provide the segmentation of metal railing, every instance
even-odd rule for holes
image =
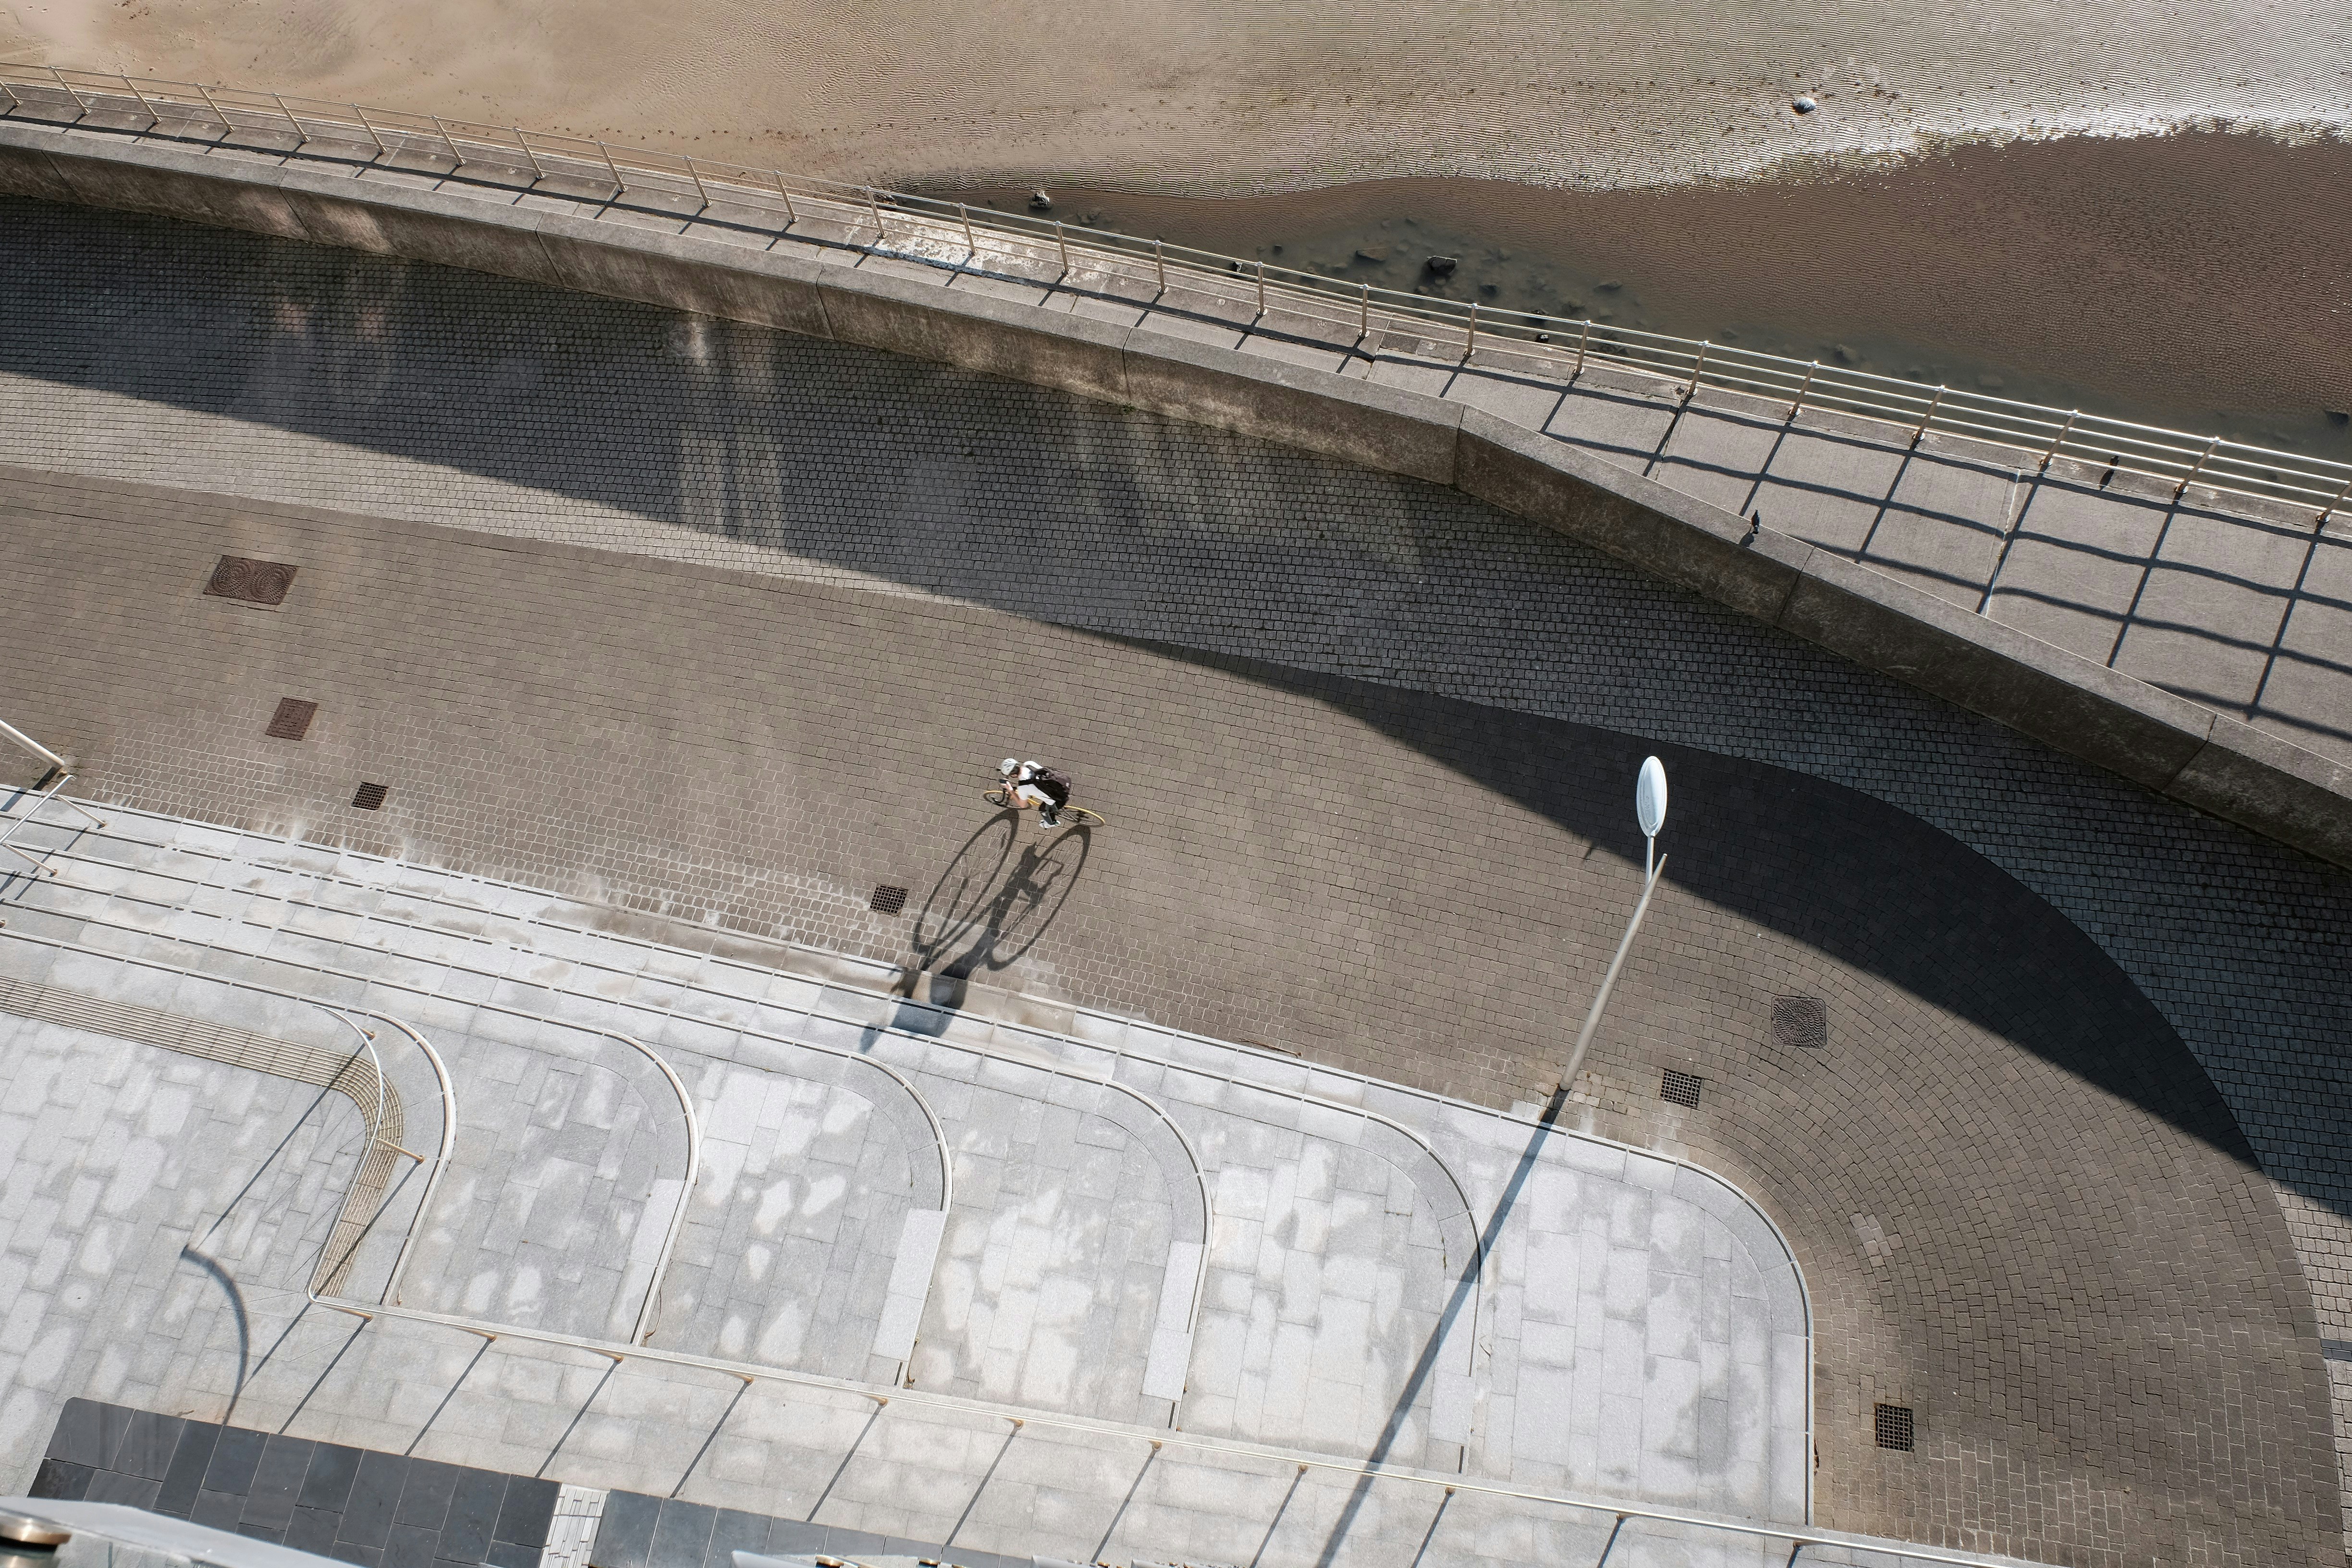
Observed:
[[[2014,1568],[2019,1560],[1824,1530],[1809,1523],[1782,1523],[1530,1489],[1387,1463],[1313,1453],[1175,1429],[1160,1429],[1080,1415],[1024,1411],[1017,1415],[982,1400],[909,1388],[892,1388],[887,1393],[850,1381],[761,1363],[700,1354],[630,1342],[616,1342],[485,1319],[405,1307],[397,1303],[389,1284],[379,1299],[354,1298],[320,1288],[314,1280],[303,1292],[312,1305],[372,1322],[380,1320],[455,1330],[493,1343],[508,1341],[575,1351],[607,1359],[616,1367],[632,1360],[728,1376],[748,1385],[762,1383],[849,1397],[884,1409],[895,1403],[929,1409],[944,1415],[966,1415],[1104,1439],[1273,1463],[1301,1473],[1310,1470],[1442,1491],[1516,1500],[1612,1518],[1612,1529],[1597,1568],[1605,1568],[1628,1522],[1664,1524],[1788,1546],[1782,1563],[1803,1562],[1808,1548],[1877,1553],[1902,1562],[1932,1563],[1956,1568]],[[978,1043],[913,1033],[821,1008],[811,1009],[812,1016],[933,1047],[945,1046],[983,1055],[1000,1054]],[[1387,1122],[1435,1156],[1425,1136],[1362,1106],[1328,1100],[1302,1089],[1254,1082],[1263,1090]],[[279,958],[271,961],[339,984],[358,982],[422,992],[423,988],[395,981],[374,980],[319,962]],[[1201,1066],[1124,1046],[1095,1047],[1104,1055],[1128,1058],[1190,1073],[1202,1072]],[[528,917],[516,917],[524,923],[608,938],[623,947],[656,948],[653,942]],[[151,957],[135,963],[302,1000],[301,994],[203,972],[177,970]],[[0,936],[112,958],[124,956],[115,952],[10,930]],[[841,1055],[854,1054],[814,1041],[769,1035],[736,1020],[727,1026],[746,1035]],[[351,1257],[392,1206],[388,1196],[340,1257]],[[394,1024],[423,1044],[423,1037],[389,1014],[371,1011],[364,1015]],[[1407,1093],[1440,1105],[1462,1105],[1431,1091],[1405,1089]],[[1481,1114],[1536,1126],[1532,1119],[1508,1116],[1479,1108]],[[542,1017],[565,1028],[594,1030],[594,1026]],[[423,1224],[423,1204],[408,1216],[412,1231]],[[126,807],[131,815],[163,821],[177,820]],[[469,932],[467,942],[497,946],[493,939]],[[518,1016],[540,1017],[512,1009],[480,1004]],[[1661,1162],[1684,1167],[1688,1162],[1658,1154]],[[1024,1053],[1006,1058],[1042,1067]],[[1373,1082],[1360,1074],[1340,1072],[1336,1076]],[[1227,1047],[1244,1057],[1271,1055]],[[1229,1083],[1239,1081],[1230,1074],[1211,1073]],[[361,855],[356,858],[390,864],[382,858]],[[114,922],[90,919],[90,925],[112,926]],[[445,1126],[454,1121],[454,1109],[445,1112]],[[258,897],[283,899],[286,894],[263,892]],[[125,925],[115,928],[127,931],[147,928]],[[1212,1045],[1204,1037],[1181,1036]],[[79,860],[89,858],[74,852],[68,858]],[[395,917],[393,923],[415,926]],[[857,1060],[875,1060],[859,1052]],[[625,1008],[639,1004],[614,1003]],[[689,980],[688,989],[702,988]]]
[[[1217,319],[1380,357],[1419,358],[1568,384],[1602,366],[1668,382],[1686,402],[1703,387],[1784,407],[1785,421],[1811,407],[1884,423],[1913,447],[1931,434],[1991,444],[2021,452],[2041,473],[2063,457],[2103,471],[2156,479],[2177,503],[2192,488],[2308,510],[2315,530],[2352,503],[2352,464],[2117,419],[1592,321],[1543,316],[1442,300],[1045,218],[572,136],[255,91],[58,68],[0,66],[0,115],[348,164],[424,167],[458,184],[570,196],[598,210],[620,207],[988,273]]]
[[[35,798],[19,812],[12,804],[0,809],[0,821],[7,824],[0,832],[0,848],[26,861],[35,876],[57,874],[39,858],[12,842],[18,832],[32,822],[74,776],[68,760],[4,721],[0,721],[0,736],[44,763],[47,771],[27,791]],[[106,822],[75,801],[65,797],[61,803],[84,816],[94,827],[104,829]]]
[[[748,1386],[764,1383],[871,1402],[877,1411],[897,1403],[936,1412],[1069,1433],[1098,1440],[1121,1441],[1227,1458],[1273,1462],[1301,1476],[1311,1470],[1463,1494],[1508,1500],[1612,1517],[1612,1528],[1597,1568],[1604,1568],[1629,1521],[1675,1526],[1789,1546],[1787,1563],[1796,1563],[1807,1548],[1830,1548],[1961,1568],[2011,1568],[2016,1560],[1789,1524],[1530,1489],[1381,1462],[1317,1454],[1178,1429],[1157,1429],[1079,1415],[1025,1411],[1016,1415],[981,1399],[905,1387],[883,1393],[849,1380],[755,1362],[588,1337],[483,1318],[404,1307],[392,1300],[342,1295],[321,1279],[343,1272],[393,1205],[386,1194],[351,1240],[337,1247],[341,1233],[327,1239],[301,1292],[310,1304],[373,1323],[380,1320],[457,1330],[492,1343],[511,1341],[593,1354],[618,1367],[632,1360],[726,1375]],[[12,930],[5,937],[139,964],[332,1008],[299,994]],[[281,959],[286,965],[335,981],[352,977],[325,965]],[[422,1205],[408,1217],[412,1233],[423,1226]],[[371,1011],[365,1015],[392,1022],[387,1015]]]

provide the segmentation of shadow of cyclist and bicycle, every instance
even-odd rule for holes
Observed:
[[[930,891],[914,924],[911,942],[918,970],[950,984],[942,999],[950,1006],[963,982],[1007,968],[1028,953],[1058,917],[1087,863],[1094,833],[1088,825],[1068,826],[1040,839],[1024,840],[1024,814],[1001,810],[966,839]]]

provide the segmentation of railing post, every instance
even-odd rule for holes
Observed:
[[[534,175],[533,184],[540,183],[545,178],[544,169],[530,146],[527,135],[520,127],[514,127],[520,149],[523,151],[532,168]]]
[[[270,96],[296,132],[298,138],[298,147],[306,146],[310,138],[298,115],[288,107],[280,94],[274,92]]]
[[[1579,343],[1578,354],[1570,377],[1571,384],[1580,377],[1584,365],[1591,325],[1591,321],[1588,317],[1582,324]]]
[[[971,258],[976,258],[977,254],[976,239],[969,215],[968,205],[964,204],[958,204],[958,210],[966,237],[968,250]]]
[[[877,227],[878,242],[887,242],[887,227],[882,218],[878,203],[878,197],[874,188],[869,186],[865,188],[868,198],[869,207]]]
[[[2186,491],[2197,479],[2221,443],[2221,437],[2217,436],[2210,438],[2205,450],[2200,456],[2197,463],[2177,489],[2172,499],[2177,502],[2184,496]]]
[[[1055,226],[1057,247],[1059,250],[1062,275],[1066,277],[1071,269],[1066,242],[1066,229],[1063,221],[1057,220]]]
[[[442,138],[453,162],[453,173],[465,167],[466,162],[456,147],[454,137],[438,115],[428,115]]]
[[[1939,385],[1926,413],[1923,416],[1910,441],[1909,446],[1916,447],[1924,437],[1930,423],[1939,408],[1948,388]]]
[[[609,174],[616,188],[616,196],[626,193],[627,187],[617,173],[617,167],[607,146],[600,141],[596,141],[594,144],[606,163]]]
[[[2336,510],[2343,507],[2347,498],[2352,496],[2352,479],[2347,479],[2345,486],[2341,488],[2333,500],[2317,516],[2315,526],[2315,531],[2324,528]]]
[[[1469,321],[1465,341],[1465,348],[1463,363],[1467,364],[1475,353],[1475,348],[1478,327],[1478,304],[1475,300],[1471,303]]]
[[[1615,1520],[1600,1557],[1596,1560],[1595,1568],[1605,1568],[1628,1516],[1622,1513],[1615,1515]]]
[[[1264,258],[1259,258],[1256,265],[1257,316],[1261,318],[1266,313],[1265,289],[1265,265]]]
[[[790,197],[783,177],[779,170],[772,170],[772,174],[786,209],[788,219],[786,232],[797,223],[797,215]]]
[[[2045,472],[2062,447],[2064,440],[2079,419],[2080,409],[2072,412],[2042,458],[2037,468],[2037,473]]]
[[[697,214],[711,205],[707,188],[690,155],[684,155],[684,161],[689,174],[697,188],[701,204]]]
[[[1695,395],[1711,343],[1703,341],[1695,360],[1694,368],[1690,379],[1683,392],[1683,400],[1686,402]]]
[[[143,110],[149,114],[151,119],[150,131],[160,122],[160,117],[153,106],[127,74],[121,78],[124,86],[140,102]]]
[[[1796,397],[1790,406],[1788,418],[1792,421],[1801,410],[1809,393],[1811,384],[1819,368],[1818,361],[1809,363],[1808,369]]]
[[[222,127],[225,138],[234,132],[235,128],[204,84],[196,83],[198,91]]]
[[[1164,295],[1167,289],[1164,264],[1163,241],[1156,237],[1153,242],[1153,250],[1158,294]]]
[[[388,156],[389,150],[379,134],[368,120],[363,110],[355,103],[349,105],[352,109],[355,116],[369,134],[377,150],[377,156],[381,158]]]
[[[1360,342],[1370,336],[1369,305],[1370,300],[1370,286],[1368,280],[1361,285],[1361,310],[1360,331]]]
[[[57,68],[53,66],[47,68],[53,77],[78,106],[78,118],[86,117],[89,110],[89,106]]]
[[[5,80],[0,80],[0,93],[5,93],[9,100],[11,114],[23,107],[21,100]]]

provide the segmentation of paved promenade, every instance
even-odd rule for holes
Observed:
[[[1639,852],[1624,795],[1643,751],[1663,752],[1677,782],[1669,877],[1570,1119],[1721,1172],[1756,1195],[1793,1244],[1815,1307],[1815,1504],[1824,1523],[2046,1557],[2323,1561],[2335,1549],[2324,1355],[2345,1301],[2331,1282],[2333,1087],[2319,1051],[2343,997],[2326,970],[2326,920],[2246,970],[2221,932],[2346,900],[2340,876],[2171,807],[1425,487],[946,373],[831,350],[770,382],[827,407],[830,432],[900,409],[949,440],[883,427],[869,449],[1087,454],[987,495],[1036,508],[1040,527],[963,527],[843,500],[907,542],[903,565],[995,594],[1016,583],[1128,623],[1113,637],[950,600],[920,584],[847,588],[783,553],[640,520],[628,554],[12,471],[6,504],[20,581],[54,615],[7,632],[23,721],[80,755],[97,793],[570,889],[677,942],[685,921],[929,966],[1031,995],[1070,1027],[1081,1004],[1254,1041],[1500,1108],[1538,1099],[1630,906]],[[1065,761],[1115,826],[1046,842],[993,825],[977,787],[1007,748]],[[1152,487],[1167,522],[1092,559],[1074,511],[1118,486]],[[300,563],[285,606],[254,610],[199,593],[222,552]],[[323,488],[378,460],[281,432],[276,471]],[[1823,1001],[1827,1045],[1774,1032],[1780,996]],[[1873,1405],[1916,1412],[1916,1452],[1874,1447]],[[322,704],[302,742],[260,733],[287,695]],[[2053,903],[1920,817],[1931,812],[2042,881]],[[1538,701],[1637,721],[1659,741],[1526,710]],[[2063,857],[2101,834],[2150,845],[2143,858]],[[1810,772],[1675,743],[1698,729]],[[868,1250],[835,1246],[850,1296],[872,1287]],[[1702,1079],[1696,1109],[1658,1098],[1665,1068]],[[841,1340],[812,1331],[793,1352],[838,1372]],[[426,504],[448,470],[382,470]],[[709,547],[770,569],[728,573],[676,559]],[[849,460],[838,471],[900,494],[900,471]],[[390,784],[380,812],[348,805],[361,778]],[[2195,908],[2172,896],[2188,861],[2210,892]],[[1428,689],[1500,681],[1486,706]],[[880,884],[909,889],[902,914],[867,907]],[[1387,679],[1323,673],[1342,650]],[[724,1337],[730,1310],[682,1319]]]
[[[977,254],[955,222],[804,196],[793,220],[681,179],[638,180],[621,203],[594,159],[550,165],[509,147],[467,142],[460,168],[434,132],[359,135],[355,127],[249,128],[231,138],[203,115],[152,124],[143,106],[119,93],[96,106],[35,86],[26,112],[96,142],[121,143],[128,133],[232,163],[300,163],[362,182],[437,190],[495,206],[551,211],[884,272],[919,282],[1128,325],[1458,401],[1598,455],[2063,647],[2339,760],[2352,756],[2352,512],[2315,530],[2317,504],[2258,501],[2114,471],[2121,455],[2059,459],[1939,432],[1915,443],[1909,428],[1711,388],[1685,402],[1677,382],[1591,361],[1572,348],[1568,326],[1549,347],[1488,337],[1481,349],[1451,330],[1366,315],[1359,324],[1338,300],[1311,316],[1239,277],[1178,272],[1160,280],[1136,258],[1116,267],[1045,240],[991,239]],[[715,509],[758,531],[771,510],[760,502],[793,479],[789,466],[751,460],[748,486],[729,486]]]
[[[1703,1173],[1592,1140],[1159,1030],[1088,1020],[1089,1043],[891,1000],[887,965],[836,965],[870,990],[593,929],[600,911],[543,894],[122,812],[12,903],[0,956],[14,984],[332,1038],[333,1020],[237,985],[314,994],[412,1024],[446,1063],[446,1092],[407,1040],[377,1036],[410,1142],[432,1151],[446,1103],[456,1109],[450,1156],[428,1158],[393,1197],[383,1232],[415,1227],[413,1254],[374,1236],[341,1291],[482,1325],[667,1350],[873,1386],[963,1395],[945,1407],[902,1397],[919,1428],[995,1407],[1120,1423],[1139,1460],[1153,1434],[1234,1438],[1542,1492],[1570,1490],[1801,1523],[1806,1514],[1811,1329],[1793,1258],[1746,1199]],[[111,1333],[20,1292],[20,1332],[58,1340],[68,1383],[149,1409],[234,1408],[270,1427],[300,1415],[316,1436],[393,1449],[446,1428],[459,1460],[528,1473],[563,1448],[577,1412],[555,1391],[498,1390],[471,1409],[435,1381],[460,1338],[387,1319],[354,1349],[349,1318],[299,1310],[361,1130],[304,1095],[229,1096],[236,1136],[181,1142],[127,1058],[143,1047],[3,1013],[23,1135],[45,1096],[71,1128],[20,1143],[14,1192],[105,1187],[103,1246],[79,1213],[29,1206],[16,1238],[27,1254],[67,1243],[68,1289],[121,1307]],[[572,1458],[602,1485],[639,1485],[696,1438],[694,1426],[606,1412]],[[800,1462],[737,1443],[704,1494],[742,1508],[822,1490],[836,1418]],[[1145,1496],[1134,1522],[1171,1555],[1229,1557],[1265,1520],[1151,1518],[1171,1497]],[[887,1486],[841,1500],[827,1523],[938,1540],[943,1520]],[[1048,1509],[1029,1510],[992,1496],[1004,1551],[1042,1531],[1047,1554],[1085,1555]],[[156,1315],[177,1331],[133,1369],[113,1348]],[[778,1386],[786,1397],[873,1415],[822,1381]],[[682,1077],[614,1071],[621,1035]],[[617,1258],[657,1262],[621,1282],[617,1313],[597,1280]],[[1572,1510],[1502,1500],[1505,1516],[1553,1529]],[[978,1479],[949,1465],[919,1489],[949,1496]],[[1118,1493],[1070,1479],[1073,1509]],[[805,969],[822,954],[761,954]]]

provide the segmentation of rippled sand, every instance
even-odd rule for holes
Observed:
[[[2062,8],[2039,0],[1768,5],[1747,0],[1606,0],[1577,10],[1519,0],[1447,7],[1421,0],[1129,0],[1089,6],[1010,0],[949,7],[818,0],[546,4],[544,0],[0,0],[0,55],[268,89],[585,133],[863,181],[971,191],[1072,186],[1122,226],[1247,253],[1278,244],[1343,267],[1402,223],[1417,228],[1398,252],[1457,250],[1503,302],[1549,310],[1615,280],[1617,319],[1814,353],[1841,342],[1879,369],[1960,374],[2063,403],[2076,397],[2332,449],[2341,433],[2322,412],[2352,405],[2347,238],[2352,37],[2339,0],[2189,5],[2147,0]],[[2200,124],[2242,134],[2150,135]]]
[[[2194,133],[2161,138],[2086,138],[1976,147],[1838,175],[1585,193],[1462,179],[1375,182],[1279,196],[1200,201],[1064,187],[1055,214],[1343,278],[1553,316],[1580,315],[2069,407],[2074,406],[2352,459],[2352,422],[2329,417],[2352,409],[2352,156],[2340,142],[2289,146],[2258,136]],[[1460,267],[1442,282],[1425,269],[1431,255],[1456,257]],[[1024,193],[996,187],[969,194],[1012,206]]]
[[[1577,7],[1520,0],[1448,5],[1415,0],[1121,0],[1095,5],[1012,0],[950,5],[876,5],[870,0],[9,0],[0,11],[0,50],[9,58],[206,79],[661,142],[864,179],[1048,177],[1200,195],[1284,191],[1385,177],[1469,176],[1549,186],[1643,184],[1749,173],[1827,153],[1905,151],[1953,135],[2143,130],[2213,118],[2269,126],[2319,125],[2346,115],[2352,42],[2340,0],[2189,5],[2153,0],[2058,7],[2042,0],[1765,4],[1753,0],[1609,0]],[[1801,120],[1789,107],[1801,90],[1822,105]]]

